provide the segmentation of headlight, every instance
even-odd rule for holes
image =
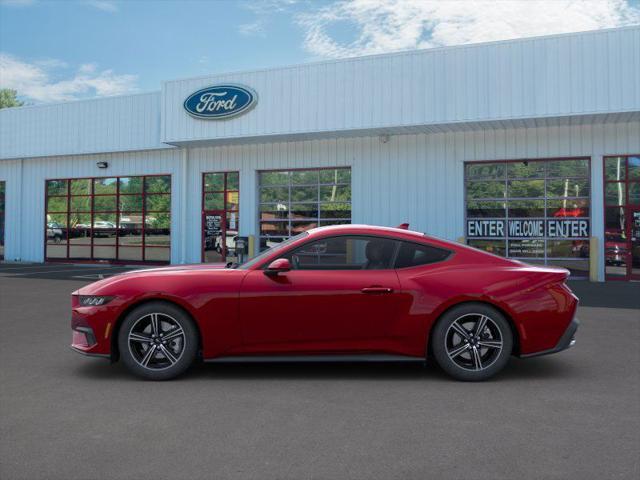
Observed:
[[[90,296],[80,295],[79,298],[79,302],[81,306],[99,306],[104,305],[113,299],[115,297],[109,296]]]

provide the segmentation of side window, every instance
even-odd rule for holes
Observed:
[[[318,240],[307,244],[287,255],[294,269],[299,270],[371,270],[390,269],[398,243],[389,239],[374,237],[338,236]]]
[[[421,244],[406,242],[403,241],[395,263],[395,268],[403,268],[422,265],[439,262],[445,260],[451,253],[447,250]]]

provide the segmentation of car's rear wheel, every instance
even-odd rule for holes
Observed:
[[[182,310],[176,306],[165,302],[150,302],[132,310],[125,318],[119,332],[118,343],[121,359],[131,372],[146,379],[155,380],[165,380],[173,378],[181,374],[188,369],[195,359],[198,347],[198,337],[196,329],[190,317]]]
[[[509,359],[513,346],[513,334],[509,324],[503,314],[496,309],[486,304],[478,303],[465,303],[449,310],[440,318],[432,333],[432,352],[439,366],[447,373],[458,380],[467,381],[479,381],[488,379],[503,369]]]

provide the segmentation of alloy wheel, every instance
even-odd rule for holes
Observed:
[[[174,318],[164,313],[150,313],[139,318],[129,331],[128,340],[129,349],[134,360],[142,367],[152,370],[162,370],[171,367],[179,361],[185,349],[186,337],[183,329]]]
[[[473,371],[480,371],[489,368],[498,358],[503,348],[503,339],[499,328],[495,321],[485,314],[475,313],[470,313],[458,317],[449,327],[445,336],[445,349],[451,361],[461,368]]]

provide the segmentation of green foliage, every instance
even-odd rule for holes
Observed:
[[[514,198],[543,197],[544,195],[544,180],[524,180],[520,181],[510,181],[508,187],[508,196]]]
[[[171,176],[152,176],[150,177],[146,177],[146,193],[171,193]]]
[[[5,88],[0,90],[0,109],[7,108],[23,106],[25,103],[17,99],[17,91],[15,90]]]

